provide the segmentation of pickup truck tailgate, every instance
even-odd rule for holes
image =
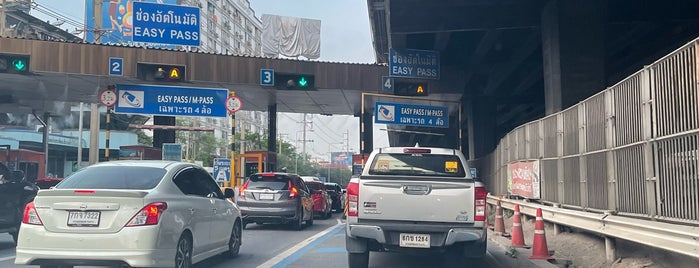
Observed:
[[[442,179],[433,177],[422,179],[418,177],[413,177],[403,180],[395,178],[386,178],[386,176],[369,176],[365,175],[360,178],[359,188],[358,219],[440,222],[469,223],[474,223],[474,196],[475,192],[473,180],[448,178]]]

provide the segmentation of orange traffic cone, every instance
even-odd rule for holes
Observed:
[[[497,202],[496,209],[495,222],[494,233],[497,235],[505,235],[504,223],[503,214],[502,208],[500,199]]]
[[[538,208],[537,211],[534,234],[532,254],[529,259],[554,259],[550,255],[547,247],[547,243],[545,235],[545,228],[543,220],[542,212],[541,208]]]
[[[520,208],[518,204],[515,204],[514,209],[513,223],[512,227],[511,238],[511,243],[513,247],[523,248],[527,246],[524,241],[523,234],[523,230],[521,220],[520,212]]]

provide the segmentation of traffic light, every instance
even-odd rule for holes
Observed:
[[[0,54],[0,73],[30,74],[30,55],[14,54]]]
[[[291,90],[315,90],[314,75],[304,74],[295,74],[275,73],[274,76],[275,85],[278,89]]]
[[[182,65],[161,64],[141,63],[137,63],[137,78],[148,81],[176,82],[182,82],[186,80],[186,66]]]
[[[426,96],[429,94],[427,84],[427,82],[419,81],[415,81],[395,80],[394,83],[394,95],[409,96]]]

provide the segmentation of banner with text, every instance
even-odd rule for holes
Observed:
[[[405,125],[423,127],[430,127],[449,128],[449,116],[448,107],[440,106],[433,106],[409,104],[400,103],[380,102],[375,103],[374,117],[375,115],[374,123],[390,124]]]
[[[200,46],[200,9],[197,7],[161,4],[144,2],[132,2],[134,14],[132,18],[133,24],[133,41],[138,42],[157,43],[190,46]]]
[[[507,176],[508,180],[508,193],[531,199],[541,199],[540,190],[540,164],[539,160],[533,160],[531,161],[524,161],[509,163]]]
[[[228,95],[228,90],[221,88],[199,88],[168,86],[146,85],[126,85],[116,84],[117,96],[117,102],[115,106],[115,113],[158,115],[185,116],[210,117],[227,117],[227,112],[225,106],[225,101]]]

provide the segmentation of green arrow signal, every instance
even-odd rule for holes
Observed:
[[[12,62],[12,63],[14,67],[17,71],[22,71],[24,70],[26,66],[23,60],[19,59],[17,59]]]
[[[299,85],[299,86],[303,87],[307,86],[308,82],[305,78],[306,77],[301,77],[298,83]]]

